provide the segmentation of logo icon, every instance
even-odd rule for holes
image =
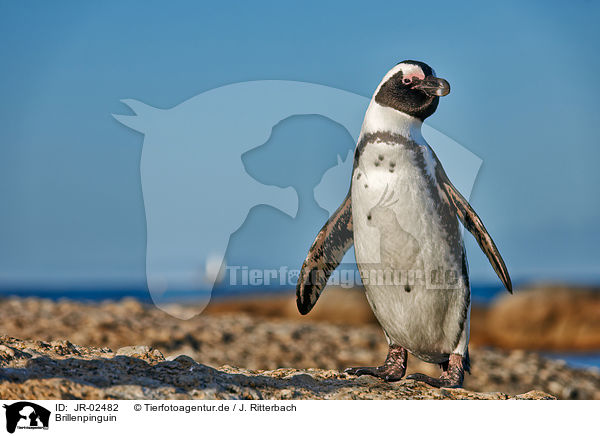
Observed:
[[[45,408],[32,402],[22,401],[7,405],[2,405],[6,410],[6,428],[9,433],[14,433],[17,428],[22,429],[48,429],[51,412]]]

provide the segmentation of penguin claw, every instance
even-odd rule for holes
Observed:
[[[441,378],[436,378],[420,373],[407,375],[406,379],[414,380],[423,382],[431,386],[438,388],[462,388],[462,380],[451,377],[446,373],[442,374]]]
[[[367,375],[378,376],[376,375],[379,369],[378,367],[350,367],[345,369],[344,368],[344,372],[350,375],[360,376],[363,375]]]

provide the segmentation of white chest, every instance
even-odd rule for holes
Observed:
[[[433,194],[438,188],[431,162],[427,154],[431,152],[427,145],[403,144],[378,139],[364,145],[352,178],[352,203],[355,253],[369,302],[376,316],[390,339],[425,357],[435,360],[439,358],[439,351],[449,352],[461,330],[458,320],[468,291],[462,280],[462,241],[458,226],[448,228],[444,223],[457,219],[447,208],[439,207],[439,197]]]
[[[409,267],[410,259],[447,264],[450,259],[445,259],[447,252],[444,248],[448,240],[447,230],[442,224],[443,219],[449,217],[440,217],[440,210],[436,204],[440,199],[433,194],[438,189],[429,155],[430,151],[427,145],[417,146],[378,140],[365,145],[353,174],[352,187],[353,218],[357,259],[359,263],[367,264],[382,262],[387,264]]]

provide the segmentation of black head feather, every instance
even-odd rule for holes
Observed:
[[[422,120],[428,117],[434,113],[439,103],[439,97],[434,95],[429,94],[420,89],[414,88],[412,84],[408,84],[404,83],[404,75],[402,69],[386,81],[381,86],[375,97],[375,101],[383,106],[387,106]],[[435,73],[430,66],[422,62],[410,60],[405,60],[396,65],[413,65],[418,66],[422,71],[426,77],[434,77]]]

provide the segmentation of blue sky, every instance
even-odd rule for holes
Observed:
[[[280,2],[221,2],[208,5],[186,2],[82,2],[0,2],[0,196],[4,208],[0,218],[0,278],[4,286],[137,285],[145,281],[145,219],[139,169],[143,136],[116,122],[110,114],[127,112],[120,100],[133,97],[158,108],[170,108],[202,92],[231,83],[250,80],[279,79],[312,82],[370,96],[385,72],[401,59],[424,60],[451,83],[452,91],[428,123],[472,151],[484,161],[470,200],[495,239],[515,280],[600,280],[600,198],[598,93],[600,5],[590,1],[560,2],[498,2],[494,4],[448,2],[357,2],[284,4]],[[466,237],[473,280],[494,282],[494,274],[471,237]]]

